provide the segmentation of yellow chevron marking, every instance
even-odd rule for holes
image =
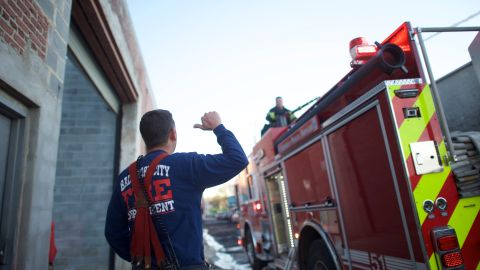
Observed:
[[[401,87],[401,85],[391,85],[390,87],[389,85],[388,91],[390,100],[392,101],[396,95],[395,94],[395,90],[399,90]]]
[[[428,215],[423,209],[423,202],[428,199],[434,201],[437,197],[446,181],[449,174],[451,170],[450,167],[444,167],[444,171],[439,173],[435,173],[423,175],[416,187],[414,191],[414,197],[420,223],[422,226],[425,221]]]
[[[399,133],[401,134],[401,140],[404,158],[406,161],[411,153],[409,145],[410,143],[418,141],[418,140],[424,131],[435,112],[435,109],[430,89],[427,84],[414,104],[413,107],[419,107],[421,116],[420,118],[415,118],[405,119],[399,129]]]
[[[398,125],[398,119],[396,119],[395,110],[395,105],[393,102],[395,95],[394,91],[400,88],[400,86],[396,86],[392,85],[393,86],[390,86],[387,92],[389,96],[390,102],[391,113],[394,119],[394,124],[398,138],[400,141],[400,149],[402,153],[404,152],[403,147],[402,138]],[[405,169],[408,173],[408,169],[407,166],[405,166]]]
[[[438,267],[436,255],[437,254],[433,253],[430,258],[429,261],[430,269],[432,270],[436,270],[440,269]]]
[[[419,181],[413,192],[416,206],[420,223],[422,226],[428,215],[423,209],[423,202],[428,199],[435,200],[440,192],[450,173],[452,169],[448,166],[444,166],[444,171],[439,173],[435,173],[427,174],[423,175]],[[443,141],[439,144],[439,150],[440,156],[445,156],[447,151],[445,145]]]
[[[418,140],[430,121],[435,112],[435,109],[430,89],[428,85],[426,85],[415,102],[413,106],[420,108],[421,118],[405,119],[399,129],[399,133],[401,142],[401,147],[403,151],[404,158],[406,161],[411,153],[410,147],[410,143],[418,141]],[[423,209],[423,202],[428,199],[433,200],[437,197],[447,178],[450,173],[450,167],[444,166],[444,172],[427,174],[423,175],[413,192],[420,223],[421,225],[425,221],[428,215]],[[444,142],[442,141],[439,146],[439,151],[441,156],[446,155],[446,148]],[[388,92],[391,100],[395,96],[394,91],[399,88],[391,85]]]
[[[460,247],[462,247],[466,239],[476,217],[480,210],[480,197],[474,197],[468,198],[460,199],[450,219],[448,224],[454,228],[456,232]]]
[[[415,102],[413,106],[420,108],[421,118],[405,119],[398,130],[404,159],[407,160],[411,153],[410,147],[410,143],[417,142],[435,113],[435,108],[429,86],[427,84]],[[420,224],[423,225],[428,215],[423,209],[423,202],[428,199],[435,200],[443,187],[452,169],[446,164],[444,164],[444,171],[439,173],[426,174],[422,176],[413,193],[414,197]],[[460,246],[462,247],[466,239],[476,217],[480,210],[480,197],[460,199],[449,220],[449,225],[455,229]],[[429,263],[432,270],[439,269],[435,253],[429,258]],[[397,86],[390,86],[388,90],[389,96],[391,103],[395,96],[394,91],[400,88]],[[446,156],[447,151],[444,142],[442,141],[439,146],[440,157]],[[480,263],[476,266],[476,270],[480,270]]]

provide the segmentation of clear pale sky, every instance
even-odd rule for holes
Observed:
[[[380,42],[405,21],[411,21],[414,26],[430,27],[435,26],[450,26],[480,11],[479,0],[457,1],[438,0],[370,1],[260,0],[127,0],[132,19],[158,107],[170,110],[176,122],[178,137],[177,151],[195,151],[201,153],[216,153],[220,151],[213,134],[191,128],[205,112],[215,110],[220,113],[226,127],[233,131],[248,154],[259,137],[267,111],[273,106],[275,96],[283,96],[286,108],[293,109],[313,98],[322,95],[350,70],[349,40],[364,35],[372,44],[375,40]],[[476,34],[457,34],[445,33],[426,41],[434,72],[437,78],[470,61],[467,48]],[[480,26],[480,16],[476,16],[461,26]],[[207,190],[206,195],[214,194],[214,190]]]

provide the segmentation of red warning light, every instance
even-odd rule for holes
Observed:
[[[350,41],[350,54],[352,58],[351,67],[356,68],[364,64],[372,57],[377,53],[378,48],[374,45],[369,45],[365,37],[359,37]]]
[[[256,202],[254,208],[255,206],[255,210],[259,211],[263,208],[262,207],[260,202]]]
[[[445,236],[441,237],[437,240],[438,248],[442,251],[446,251],[455,249],[459,247],[458,241],[456,236],[454,235],[448,235],[450,236]]]
[[[464,261],[463,260],[462,254],[459,252],[452,252],[454,253],[449,253],[442,255],[442,263],[445,267],[449,268],[456,267],[463,265]]]

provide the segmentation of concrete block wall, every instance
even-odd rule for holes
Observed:
[[[61,101],[65,58],[67,47],[69,19],[72,0],[0,0],[0,94],[8,96],[27,107],[28,111],[25,121],[25,143],[22,178],[15,180],[22,191],[18,196],[19,208],[11,211],[17,211],[18,219],[14,221],[17,225],[13,237],[14,253],[9,256],[9,265],[0,266],[0,269],[45,269],[48,263],[48,251],[53,200],[53,192],[60,122]]]
[[[130,76],[131,76],[136,88],[139,93],[139,98],[140,110],[144,112],[151,109],[156,106],[156,102],[153,93],[148,77],[144,63],[137,41],[126,0],[98,0],[104,12],[113,35],[124,60]]]
[[[117,115],[106,104],[90,81],[75,62],[70,54],[66,69],[59,148],[57,162],[53,217],[56,225],[56,240],[58,252],[55,267],[59,269],[108,269],[109,261],[109,247],[104,236],[104,228],[106,211],[111,194],[114,172]]]
[[[475,70],[472,63],[468,63],[437,81],[437,85],[445,112],[448,125],[451,131],[480,131],[480,121],[478,121],[478,117],[480,114],[480,83],[475,73]]]
[[[468,49],[471,57],[473,66],[475,71],[477,80],[480,82],[480,32],[479,32],[474,39],[470,45]]]
[[[51,220],[58,218],[57,233],[59,252],[57,269],[72,269],[70,262],[78,269],[108,269],[108,248],[103,237],[103,226],[107,202],[111,192],[112,172],[95,161],[96,168],[87,167],[93,165],[92,151],[101,149],[111,159],[113,171],[113,153],[102,148],[101,144],[113,143],[114,139],[107,140],[104,132],[116,130],[107,124],[102,124],[104,129],[96,129],[100,126],[87,126],[87,120],[83,119],[94,106],[86,104],[79,105],[69,104],[68,108],[83,108],[76,121],[65,117],[61,136],[70,135],[70,129],[85,133],[80,144],[61,139],[60,134],[65,66],[69,66],[66,59],[69,28],[71,18],[72,0],[0,0],[0,96],[22,104],[28,111],[25,121],[25,147],[21,179],[16,179],[22,191],[18,197],[19,206],[14,236],[14,252],[11,256],[9,265],[0,266],[0,270],[19,269],[47,269],[48,252]],[[155,102],[128,13],[125,0],[98,0],[123,59],[139,96],[137,101],[122,105],[122,129],[120,133],[121,144],[119,162],[124,167],[144,150],[138,130],[138,122],[143,112],[155,106]],[[78,158],[79,166],[97,174],[99,178],[89,178],[95,185],[86,182],[84,176],[73,174],[82,171],[65,163],[70,158]],[[76,226],[85,220],[92,228],[86,228],[82,237],[73,237],[68,233],[80,229]],[[112,123],[113,111],[105,118],[99,116],[107,113],[103,111],[94,113],[94,119],[99,123]],[[118,268],[130,266],[118,258],[114,263]],[[101,264],[93,266],[81,263],[91,259]],[[89,102],[88,98],[80,96],[78,102]],[[52,214],[54,194],[57,204]],[[54,192],[55,178],[61,178],[57,185]],[[88,223],[93,219],[98,219],[98,223]],[[60,220],[70,225],[62,225]]]

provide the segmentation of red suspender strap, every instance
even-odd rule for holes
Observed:
[[[139,181],[137,174],[137,164],[135,162],[129,166],[129,173],[135,197],[136,213],[132,235],[131,242],[131,254],[133,262],[140,262],[145,261],[145,266],[151,266],[151,262],[152,258],[151,254],[152,248],[159,266],[165,258],[165,255],[157,234],[150,212],[149,208],[152,201],[152,196],[150,191],[153,175],[157,166],[167,155],[166,153],[162,153],[155,158],[149,166],[144,178],[144,185],[142,186]],[[144,196],[147,193],[148,198]]]
[[[167,156],[169,155],[165,153],[162,153],[156,157],[152,162],[148,168],[144,178],[144,185],[146,190],[150,191],[151,183],[152,183],[153,175],[156,170],[157,165]],[[151,192],[148,192],[149,200],[151,202],[153,202],[153,198]]]

